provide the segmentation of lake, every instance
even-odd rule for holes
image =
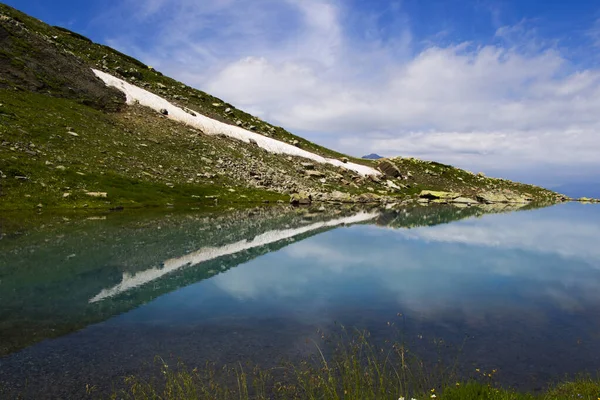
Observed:
[[[325,210],[274,207],[215,213],[197,210],[177,210],[49,215],[0,215],[0,392],[7,398],[83,398],[86,384],[97,386],[98,393],[110,393],[128,374],[153,374],[155,357],[181,361],[192,367],[211,361],[219,365],[249,361],[270,367],[282,359],[296,360],[314,351],[321,334],[336,335],[341,325],[370,331],[375,339],[401,335],[425,359],[438,357],[441,340],[444,356],[457,361],[466,377],[476,369],[497,369],[499,384],[535,390],[566,376],[600,369],[600,206],[571,203],[544,208],[506,212],[501,208],[430,206],[391,210],[348,208]]]

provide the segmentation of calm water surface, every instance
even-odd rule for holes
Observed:
[[[441,339],[456,350],[465,375],[477,368],[498,369],[500,383],[526,388],[539,388],[568,374],[600,371],[600,206],[567,204],[542,209],[485,215],[473,209],[421,208],[400,211],[352,210],[311,213],[305,210],[270,209],[215,215],[190,212],[146,215],[130,214],[29,218],[1,217],[0,274],[0,392],[9,398],[19,393],[29,398],[82,397],[87,382],[109,392],[126,374],[150,372],[154,356],[181,360],[193,367],[208,360],[225,363],[249,360],[268,366],[283,357],[295,359],[314,351],[306,339],[318,339],[317,328],[334,335],[338,324],[369,329],[377,339],[398,332],[425,358],[433,354],[436,340]]]

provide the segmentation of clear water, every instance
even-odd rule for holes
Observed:
[[[499,370],[499,383],[534,389],[570,374],[598,371],[600,360],[600,206],[569,204],[534,210],[482,215],[472,209],[420,208],[393,213],[376,210],[352,210],[312,213],[302,210],[273,209],[218,215],[184,212],[164,214],[114,214],[91,217],[39,217],[25,221],[13,216],[3,218],[0,245],[0,385],[8,397],[20,393],[30,398],[81,397],[88,383],[108,392],[125,375],[150,371],[155,356],[178,359],[194,367],[210,360],[221,364],[249,360],[268,366],[282,357],[296,359],[312,351],[307,339],[318,339],[317,328],[333,334],[343,325],[368,329],[378,338],[398,332],[426,357],[435,351],[433,343],[442,338],[455,353],[465,374],[477,368]]]

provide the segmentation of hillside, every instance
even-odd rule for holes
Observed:
[[[51,26],[0,3],[0,209],[15,209],[96,207],[113,208],[173,204],[222,204],[293,201],[299,203],[314,201],[393,203],[420,201],[471,203],[524,202],[552,203],[564,199],[560,195],[538,187],[485,177],[444,165],[407,158],[372,160],[353,158],[317,145],[239,110],[233,105],[165,76],[142,62],[63,28]],[[452,192],[439,195],[427,191]]]

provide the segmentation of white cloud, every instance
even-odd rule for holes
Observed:
[[[410,28],[410,18],[399,9],[389,10],[396,22],[385,27],[378,26],[376,15],[360,14],[336,1],[320,0],[221,0],[200,6],[190,0],[167,3],[156,0],[149,2],[144,15],[160,13],[162,17],[153,27],[152,45],[146,51],[152,65],[290,130],[320,137],[321,141],[355,154],[370,152],[420,156],[478,169],[519,169],[547,165],[555,168],[599,165],[600,140],[596,134],[600,129],[600,69],[578,69],[548,40],[540,39],[535,30],[536,21],[524,21],[514,26],[502,26],[487,43],[459,43],[443,46],[415,41]],[[134,44],[113,39],[125,48]],[[392,37],[388,26],[395,27]]]

